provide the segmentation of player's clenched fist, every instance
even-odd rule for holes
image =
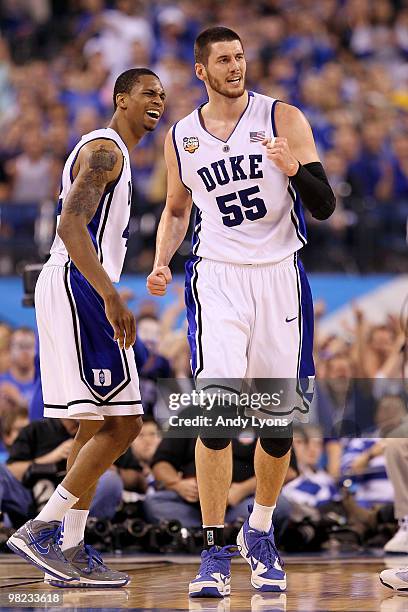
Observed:
[[[270,139],[265,139],[262,143],[266,148],[266,152],[267,158],[274,162],[279,169],[289,177],[295,175],[299,166],[299,162],[292,154],[289,147],[287,139],[283,137],[278,137]]]
[[[166,293],[167,286],[172,280],[172,276],[170,270],[168,266],[160,266],[155,268],[147,278],[147,282],[146,285],[148,290],[151,295],[162,296]]]

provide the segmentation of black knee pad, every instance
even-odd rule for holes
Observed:
[[[206,438],[200,437],[200,439],[203,445],[207,448],[214,450],[222,450],[226,448],[227,448],[231,441],[231,439],[227,438]]]
[[[280,458],[284,456],[290,449],[292,445],[293,440],[293,436],[289,437],[274,437],[260,438],[260,444],[263,450],[269,455],[276,458]]]

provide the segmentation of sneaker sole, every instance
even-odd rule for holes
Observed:
[[[30,548],[26,545],[22,539],[11,536],[6,543],[10,550],[44,572],[45,571],[53,576],[57,579],[68,581],[76,581],[79,579],[60,573],[54,569],[37,557],[33,556]]]
[[[223,598],[230,595],[231,587],[229,582],[223,586],[214,586],[214,583],[208,581],[205,583],[193,583],[195,584],[190,583],[189,588],[189,597]]]
[[[397,588],[383,581],[384,580],[380,577],[379,576],[380,581],[382,584],[382,585],[398,594],[408,596],[408,587],[405,587]]]
[[[264,579],[258,576],[255,579],[250,560],[247,557],[248,550],[245,544],[242,527],[237,537],[237,544],[241,555],[250,566],[251,568],[251,583],[254,588],[262,592],[281,592],[286,590],[286,578],[281,580]]]
[[[107,589],[112,588],[120,588],[127,585],[131,581],[129,579],[114,583],[110,582],[89,582],[82,578],[78,581],[70,582],[49,578],[51,579],[44,579],[44,583],[55,587],[62,588],[73,588],[77,589],[96,588],[103,588]],[[84,580],[84,582],[81,581]]]

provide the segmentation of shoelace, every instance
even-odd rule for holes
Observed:
[[[239,555],[239,550],[230,546],[226,546],[217,550],[210,549],[209,551],[204,551],[202,563],[202,571],[206,574],[211,574],[213,570],[219,569],[216,567],[217,561],[230,559]]]
[[[54,550],[58,557],[62,561],[66,561],[66,560],[59,546],[59,542],[61,537],[62,523],[51,529],[46,528],[42,530],[34,537],[33,541],[29,542],[29,545],[40,544],[40,545],[47,540],[51,540],[51,544]],[[54,545],[57,544],[57,546]]]
[[[86,554],[88,562],[87,571],[89,573],[96,567],[99,565],[101,566],[101,569],[107,569],[103,562],[102,558],[96,549],[89,545],[84,545],[84,554]]]
[[[267,560],[270,565],[274,564],[276,558],[279,562],[280,565],[283,569],[284,564],[274,543],[268,534],[265,535],[257,537],[253,543],[249,548],[246,557],[249,558],[252,556],[256,558],[261,558],[264,554]],[[253,554],[255,550],[259,548],[259,553]]]

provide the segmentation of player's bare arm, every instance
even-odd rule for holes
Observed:
[[[64,203],[58,229],[58,234],[63,241],[74,264],[104,300],[106,315],[114,330],[114,339],[119,341],[119,346],[128,348],[135,342],[136,330],[134,317],[130,310],[123,304],[108,275],[100,263],[87,228],[96,211],[105,189],[118,178],[122,168],[123,156],[119,148],[113,141],[101,140],[96,140],[83,146],[81,150],[74,168],[75,179]]]
[[[266,146],[267,156],[281,171],[291,178],[305,206],[316,219],[322,220],[327,219],[335,210],[335,197],[329,184],[323,167],[319,159],[310,125],[303,113],[297,108],[289,104],[277,103],[275,114],[275,122],[278,135],[273,141],[267,140],[262,143]]]
[[[167,168],[167,195],[165,208],[162,214],[157,233],[155,262],[153,270],[147,279],[147,287],[150,294],[161,296],[165,294],[167,285],[172,280],[169,264],[174,254],[185,237],[188,228],[192,204],[191,195],[183,184],[180,178],[176,154],[172,140],[171,129],[166,136],[164,151]]]

